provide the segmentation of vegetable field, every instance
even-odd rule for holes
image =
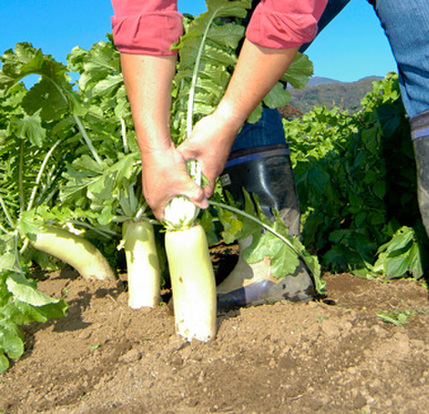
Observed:
[[[0,138],[3,144],[0,151],[1,184],[0,189],[0,373],[8,368],[11,361],[23,355],[25,347],[20,326],[33,321],[43,322],[66,315],[67,303],[64,298],[55,299],[40,292],[31,274],[33,266],[47,271],[69,264],[85,279],[114,280],[119,272],[126,269],[130,308],[159,306],[161,286],[173,285],[177,333],[189,339],[212,340],[216,335],[216,284],[207,246],[222,240],[228,243],[250,235],[254,238],[246,259],[259,261],[261,257],[270,256],[275,278],[294,271],[300,256],[314,276],[316,287],[323,289],[317,257],[308,253],[298,237],[288,237],[288,230],[279,217],[273,224],[262,214],[254,197],[246,195],[245,211],[240,210],[218,190],[211,208],[203,213],[183,197],[176,197],[166,206],[164,223],[157,221],[144,200],[141,181],[142,165],[121,71],[119,54],[110,38],[97,44],[87,51],[77,47],[68,55],[67,67],[25,41],[4,52],[1,58],[0,86],[2,106],[0,122]],[[185,33],[176,47],[179,51],[177,70],[172,87],[171,136],[177,145],[186,138],[197,120],[212,112],[221,98],[237,60],[236,49],[245,32],[242,22],[250,5],[248,0],[232,1],[208,2],[208,11],[197,18],[192,16],[184,18]],[[282,79],[264,99],[264,104],[274,108],[285,104],[290,97],[282,83],[287,82],[296,87],[304,86],[313,67],[306,56],[298,55]],[[190,160],[188,173],[200,185],[204,180],[197,162]],[[253,123],[261,116],[262,102],[248,118]],[[38,81],[28,86],[23,82],[36,74]]]
[[[119,55],[109,37],[87,50],[73,48],[65,65],[28,43],[20,43],[0,57],[0,366],[0,413],[65,412],[253,412],[257,413],[282,412],[341,412],[424,412],[428,401],[423,390],[429,378],[429,349],[426,338],[429,307],[426,281],[429,244],[418,213],[414,161],[407,120],[401,103],[397,75],[389,72],[364,99],[362,110],[352,115],[319,107],[292,121],[284,121],[285,140],[289,143],[302,212],[302,236],[291,237],[276,211],[272,222],[263,214],[254,195],[245,193],[245,204],[242,208],[218,187],[208,210],[200,211],[180,196],[168,205],[165,222],[156,221],[141,191],[141,161],[120,68]],[[172,90],[171,135],[177,145],[186,138],[193,124],[217,106],[236,62],[236,50],[245,32],[241,22],[250,1],[207,1],[208,11],[197,18],[187,15],[184,20],[185,34],[178,45],[179,59]],[[311,304],[276,303],[217,315],[215,284],[230,273],[237,259],[237,239],[253,236],[244,258],[253,264],[269,256],[274,278],[294,271],[302,259],[312,276],[320,298]],[[298,55],[288,72],[266,97],[263,104],[274,109],[288,104],[287,87],[303,88],[313,70],[306,55]],[[189,162],[189,174],[199,183],[205,183],[197,162]],[[261,114],[262,104],[250,115],[249,122],[255,122]]]

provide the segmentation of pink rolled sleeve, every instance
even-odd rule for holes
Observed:
[[[328,0],[262,0],[254,11],[246,32],[246,36],[251,42],[264,47],[275,49],[286,49],[300,46],[305,43],[312,41],[316,35],[318,30],[317,23],[321,16],[326,6]]]
[[[111,19],[112,23],[112,30],[114,42],[119,51],[123,53],[166,56],[175,54],[176,52],[170,50],[172,44],[178,41],[183,32],[182,20],[182,16],[177,10],[177,0],[112,0],[112,4],[114,11],[114,15]]]

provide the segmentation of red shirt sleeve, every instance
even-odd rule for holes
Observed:
[[[114,42],[120,52],[135,54],[154,55],[172,55],[177,52],[170,50],[171,45],[178,41],[183,32],[182,20],[182,16],[177,10],[177,0],[112,0],[114,15],[111,19],[112,23],[112,30]]]
[[[305,43],[312,41],[318,32],[317,23],[321,16],[326,6],[328,0],[262,0],[254,11],[246,32],[246,36],[251,42],[267,48],[278,49],[286,49],[294,47],[298,47]]]

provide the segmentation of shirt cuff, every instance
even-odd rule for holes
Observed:
[[[123,53],[166,56],[178,53],[169,49],[173,44],[179,41],[180,37],[183,33],[182,14],[175,11],[157,11],[155,12],[149,12],[136,15],[124,16],[119,17],[114,15],[111,19],[114,42],[118,50]]]
[[[279,12],[266,7],[261,2],[255,10],[246,31],[246,36],[248,40],[260,46],[275,49],[285,49],[298,47],[313,40],[317,33],[318,29],[317,23],[320,16],[316,16],[310,12],[296,10],[288,12]]]

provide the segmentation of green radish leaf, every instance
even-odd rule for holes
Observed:
[[[20,119],[16,118],[12,119],[9,127],[11,132],[13,131],[14,135],[18,138],[25,140],[29,140],[30,142],[40,148],[46,136],[46,130],[42,127],[41,122],[41,118],[38,112],[33,114]]]
[[[282,84],[278,82],[271,90],[268,94],[263,100],[264,104],[271,108],[277,108],[285,106],[289,101],[291,97],[290,93],[286,90]]]
[[[306,54],[297,53],[297,54],[288,69],[282,77],[281,80],[290,84],[293,88],[297,89],[301,89],[305,87],[308,83],[309,77],[313,75],[313,65]]]
[[[387,253],[392,253],[392,252],[407,248],[407,247],[414,237],[414,232],[411,228],[403,227],[397,231],[390,242],[380,248],[381,251],[385,246]]]
[[[411,248],[409,255],[409,271],[413,276],[415,280],[417,280],[421,278],[424,274],[423,258],[424,253],[421,250],[420,246],[416,243],[415,242]]]
[[[255,123],[259,120],[262,115],[263,107],[261,103],[257,105],[257,106],[252,112],[249,116],[246,122],[251,123],[249,124]]]
[[[81,98],[78,94],[73,91],[65,90],[61,91],[67,99],[69,104],[69,109],[73,115],[78,116],[83,116],[87,114],[89,110],[87,104],[86,106],[84,102],[82,102]],[[73,124],[77,121],[73,118],[69,117],[69,120],[73,119]]]
[[[69,112],[68,102],[55,85],[51,81],[46,78],[43,78],[33,86],[22,101],[22,105],[25,111],[29,114],[40,113],[41,118],[47,122],[60,119],[65,114]]]
[[[179,50],[179,59],[176,76],[174,80],[172,112],[172,136],[177,145],[186,138],[194,123],[203,116],[212,113],[224,93],[233,68],[237,60],[236,51],[239,41],[244,37],[244,27],[236,23],[227,23],[220,21],[221,16],[231,19],[241,19],[245,17],[251,4],[248,0],[235,1],[223,0],[215,1],[207,1],[207,11],[194,19],[188,18],[184,20],[185,34],[180,38],[180,43],[173,46]]]
[[[101,41],[93,45],[89,51],[84,50],[79,47],[75,47],[68,56],[67,59],[72,69],[80,73],[79,84],[79,88],[83,91],[87,91],[102,82],[113,73],[120,74],[120,57],[118,52],[112,42]]]
[[[17,259],[14,253],[3,253],[0,257],[0,272],[2,272],[6,270],[11,271],[19,271],[18,267],[17,266]]]
[[[112,222],[112,221],[115,216],[112,212],[111,207],[109,206],[105,206],[107,207],[104,207],[99,215],[98,220],[98,222],[102,225],[106,225]]]
[[[4,353],[3,353],[0,348],[0,375],[9,368],[10,364],[8,359]]]
[[[237,235],[243,228],[243,224],[240,218],[236,214],[225,209],[218,209],[218,216],[223,228],[221,235],[226,244],[231,244],[237,240]]]
[[[0,318],[0,350],[6,354],[11,358],[18,358],[23,354],[24,350],[24,345],[22,339],[22,333],[19,327],[12,321],[4,318]]]
[[[112,193],[114,188],[114,181],[112,176],[108,175],[103,175],[98,179],[88,186],[88,195],[90,199],[97,198],[103,200],[108,200],[112,197]]]
[[[96,84],[93,89],[93,92],[98,95],[103,95],[107,97],[115,96],[118,90],[123,84],[123,80],[122,75],[117,74],[113,75],[109,75],[103,80]]]
[[[6,280],[6,284],[9,291],[18,299],[23,302],[27,303],[31,305],[40,307],[49,304],[55,304],[59,302],[59,300],[53,298],[36,289],[25,277],[17,273],[11,273]]]
[[[35,210],[30,211],[26,211],[22,213],[19,221],[16,227],[22,235],[36,235],[41,231],[40,226],[44,223],[36,214]]]
[[[266,232],[247,248],[244,254],[244,258],[249,263],[256,263],[261,261],[268,257],[270,258],[270,268],[274,277],[279,278],[283,277],[288,274],[293,274],[300,263],[297,254],[287,245],[276,236],[269,232]],[[275,230],[278,231],[280,226],[274,226]]]
[[[44,55],[41,50],[33,47],[30,43],[23,42],[17,44],[14,50],[10,49],[6,51],[0,59],[2,63],[2,68],[0,72],[0,88],[10,88],[16,82],[29,75],[34,74],[42,75],[49,79],[53,82],[62,87],[69,85],[67,71],[67,67],[61,63],[57,62],[49,55]]]
[[[21,312],[23,317],[25,321],[21,323],[27,323],[33,321],[41,322],[45,322],[51,319],[58,319],[64,317],[68,308],[68,304],[63,300],[59,300],[55,303],[49,303],[45,305],[39,306],[34,306],[30,304],[16,300],[15,307]]]
[[[223,44],[228,47],[232,49],[236,48],[239,43],[243,38],[244,30],[243,26],[239,25],[235,23],[225,23],[220,26],[214,26],[216,25],[210,27],[208,36],[213,43],[219,44]]]
[[[407,253],[393,257],[387,257],[385,268],[387,278],[391,279],[392,278],[397,278],[403,276],[407,273],[410,263],[408,252]]]

